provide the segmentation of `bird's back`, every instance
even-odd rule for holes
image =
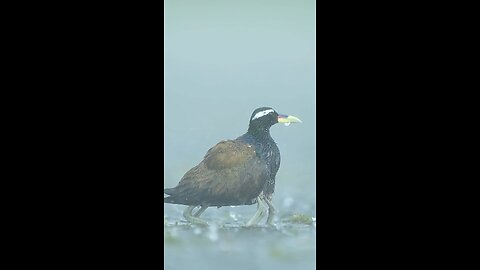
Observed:
[[[164,198],[164,203],[169,203],[189,205],[224,206],[253,204],[265,185],[270,176],[270,171],[266,163],[260,157],[257,153],[254,145],[241,140],[227,140],[219,143],[209,150],[202,161],[186,173],[176,187],[163,191],[171,197]]]

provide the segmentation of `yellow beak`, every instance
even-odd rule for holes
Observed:
[[[279,114],[278,117],[278,123],[302,123],[302,121],[298,118],[294,116],[289,115],[285,115]]]

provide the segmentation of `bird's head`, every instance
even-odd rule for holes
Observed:
[[[294,116],[281,114],[277,113],[273,108],[267,107],[262,107],[255,110],[252,114],[249,125],[249,131],[267,131],[273,125],[279,123],[285,123],[287,126],[291,123],[301,123],[302,121],[298,118]]]

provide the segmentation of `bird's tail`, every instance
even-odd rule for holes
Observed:
[[[173,195],[177,192],[174,191],[176,191],[175,188],[166,188],[165,190],[164,188],[164,193],[168,195]]]
[[[175,188],[166,188],[165,190],[164,188],[164,193],[168,195],[172,195],[168,197],[164,197],[164,203],[175,203],[175,198],[173,196],[176,192],[175,193]]]
[[[176,204],[177,202],[175,198],[176,197],[169,196],[171,197],[164,197],[164,203],[169,203]]]

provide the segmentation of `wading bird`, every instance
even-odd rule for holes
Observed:
[[[245,134],[234,140],[221,141],[209,150],[199,164],[188,171],[182,178],[176,187],[164,189],[164,193],[170,196],[164,198],[164,203],[180,204],[188,206],[183,214],[187,221],[198,224],[209,224],[199,217],[208,207],[236,206],[257,204],[257,210],[253,217],[246,223],[247,227],[258,224],[268,210],[267,224],[271,224],[275,213],[275,209],[272,203],[272,197],[275,185],[275,177],[280,165],[280,153],[276,144],[270,135],[270,127],[275,124],[280,123],[288,124],[302,121],[296,117],[279,114],[273,109],[266,106],[255,110],[251,115],[248,130]],[[197,207],[201,208],[192,215],[192,211]]]

